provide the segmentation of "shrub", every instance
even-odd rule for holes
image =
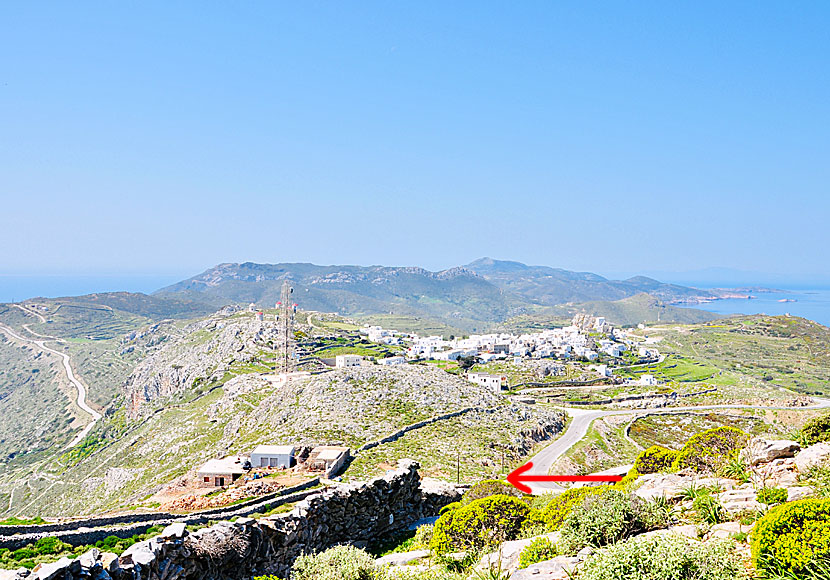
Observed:
[[[750,481],[751,477],[744,459],[739,456],[734,456],[722,464],[718,472],[723,477],[737,480],[743,483],[746,483]]]
[[[645,474],[669,471],[679,452],[657,445],[653,445],[639,454],[635,460],[634,465],[634,469],[640,474]]]
[[[616,489],[624,490],[628,490],[631,486],[642,474],[633,466],[624,477],[620,481],[613,484],[612,487]]]
[[[788,495],[786,488],[775,488],[765,487],[757,492],[757,500],[761,503],[769,505],[782,503],[786,502]]]
[[[57,537],[41,537],[35,544],[34,549],[38,555],[49,555],[58,554],[68,550],[72,551],[72,546],[59,540]]]
[[[741,449],[745,446],[749,435],[738,428],[724,426],[707,430],[692,437],[684,446],[677,455],[672,466],[672,470],[689,469],[700,472],[715,472],[730,460],[737,456]]]
[[[575,577],[579,580],[617,580],[621,579],[654,580],[741,580],[747,575],[731,543],[721,541],[699,542],[671,535],[636,538],[617,544],[590,557]]]
[[[830,558],[830,500],[810,498],[783,504],[775,507],[757,521],[752,534],[752,554],[758,569],[767,572],[774,572],[780,569],[796,574],[805,572],[812,563],[823,558]]]
[[[812,419],[805,424],[801,431],[802,439],[806,445],[811,445],[816,443],[830,441],[830,414],[826,414]]]
[[[617,490],[611,490],[601,495],[587,498],[582,506],[575,507],[566,518],[561,528],[563,544],[567,551],[572,552],[587,546],[598,547],[615,543],[639,533],[648,531],[667,525],[668,519],[665,511],[655,504]]]
[[[692,506],[696,519],[700,522],[713,525],[726,521],[727,517],[727,512],[717,498],[709,494],[704,493],[700,495],[693,500]]]
[[[295,561],[290,574],[290,580],[384,580],[388,577],[385,570],[376,566],[372,557],[364,551],[350,546],[336,546],[318,554],[301,556]]]
[[[550,501],[542,512],[542,518],[548,530],[555,531],[559,529],[566,518],[576,506],[581,506],[586,497],[601,494],[605,489],[598,487],[580,487],[576,488],[571,488],[560,494]]]
[[[453,511],[464,505],[461,501],[457,502],[453,502],[443,507],[439,510],[439,516],[451,511]]]
[[[526,568],[532,564],[552,559],[557,555],[557,550],[555,545],[546,537],[541,537],[535,539],[526,547],[520,552],[519,559],[519,569]]]
[[[525,495],[512,485],[504,481],[498,480],[484,480],[472,486],[463,496],[462,502],[467,504],[478,499],[495,495],[506,495],[516,497],[522,497]]]
[[[519,534],[530,512],[530,508],[522,501],[514,497],[503,495],[494,495],[473,501],[469,504],[443,514],[436,523],[429,547],[437,553],[441,553],[457,550],[465,550],[481,548],[503,541],[515,539]]]

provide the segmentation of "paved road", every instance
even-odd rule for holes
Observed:
[[[565,433],[530,459],[534,466],[526,474],[533,475],[547,475],[555,462],[586,435],[592,422],[596,419],[613,415],[632,415],[671,414],[708,410],[727,409],[759,409],[810,410],[830,408],[830,400],[813,397],[817,404],[806,407],[782,407],[738,405],[717,405],[628,410],[619,410],[609,411],[566,408],[559,408],[571,416],[571,421]],[[555,483],[541,482],[532,482],[528,484],[535,494],[555,492],[562,491],[562,487]]]
[[[91,416],[92,421],[77,434],[68,447],[73,447],[82,441],[102,416],[86,403],[86,387],[76,376],[73,371],[70,357],[65,353],[52,349],[45,344],[48,339],[60,342],[57,338],[39,334],[32,331],[25,325],[27,331],[41,338],[40,340],[22,336],[6,325],[0,324],[0,330],[17,340],[33,344],[42,350],[56,355],[61,358],[65,373],[70,382],[76,387],[77,393],[76,405]],[[41,315],[21,307],[21,309],[30,314],[34,314],[42,319]]]

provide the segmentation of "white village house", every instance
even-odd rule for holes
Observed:
[[[499,375],[492,375],[488,373],[476,372],[472,372],[467,375],[468,380],[474,383],[492,390],[496,392],[500,392],[505,378]]]
[[[353,367],[360,366],[363,357],[358,355],[350,355],[337,355],[335,358],[335,367],[340,368]]]
[[[254,468],[259,467],[270,467],[287,469],[291,467],[294,459],[295,447],[288,445],[259,445],[252,451],[250,459],[251,464]]]

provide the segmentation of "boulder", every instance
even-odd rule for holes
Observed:
[[[754,489],[740,488],[742,489],[729,490],[717,495],[718,499],[726,510],[732,514],[747,510],[753,511],[765,508],[757,500],[757,495]]]
[[[778,459],[793,457],[802,448],[797,442],[789,440],[769,440],[756,437],[749,440],[746,450],[745,448],[741,455],[753,466],[763,463],[768,463]]]
[[[119,556],[113,553],[105,552],[100,555],[100,561],[104,569],[111,575],[112,575],[118,570],[119,566]]]
[[[483,571],[500,565],[502,571],[508,572],[512,572],[518,569],[519,556],[522,550],[528,546],[532,541],[542,537],[548,538],[555,546],[561,537],[558,531],[545,535],[527,539],[510,541],[504,542],[498,551],[483,556],[480,561],[476,564],[475,569],[479,571]]]
[[[742,532],[748,532],[752,528],[749,526],[743,526],[740,522],[734,521],[736,522],[727,522],[713,525],[706,537],[708,539],[712,538],[727,539],[733,535]]]
[[[33,572],[31,578],[38,580],[62,580],[68,576],[70,578],[80,571],[81,567],[80,562],[64,557],[53,563],[39,565]]]
[[[404,566],[421,559],[427,558],[430,553],[428,550],[417,550],[403,553],[392,553],[377,559],[376,562],[379,565]]]
[[[700,535],[697,525],[679,525],[677,526],[672,526],[668,529],[671,533],[693,539],[698,539]]]
[[[143,541],[132,545],[125,551],[119,559],[119,564],[124,565],[139,565],[142,567],[147,567],[156,560],[156,555],[148,541]]]
[[[581,558],[566,556],[558,556],[550,560],[534,564],[524,569],[515,571],[510,577],[510,580],[566,580],[570,578],[575,570],[581,562]]]
[[[99,549],[93,547],[88,551],[79,557],[78,560],[82,568],[89,569],[95,566],[98,562],[101,553]]]
[[[812,496],[815,492],[813,488],[808,486],[798,486],[787,488],[787,502],[795,501],[801,499]]]
[[[796,455],[795,460],[796,467],[800,473],[804,473],[812,467],[822,463],[830,458],[830,443],[818,443],[804,449]]]
[[[669,500],[675,500],[680,498],[684,487],[688,487],[692,479],[675,474],[649,474],[641,477],[638,481],[639,485],[634,494],[643,499],[649,501],[653,500],[659,497]]]
[[[167,526],[161,533],[158,537],[161,540],[169,540],[180,539],[185,536],[186,530],[186,523],[177,522]]]

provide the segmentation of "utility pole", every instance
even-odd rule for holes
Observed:
[[[460,450],[461,449],[457,450],[457,484],[461,485],[460,484]]]

